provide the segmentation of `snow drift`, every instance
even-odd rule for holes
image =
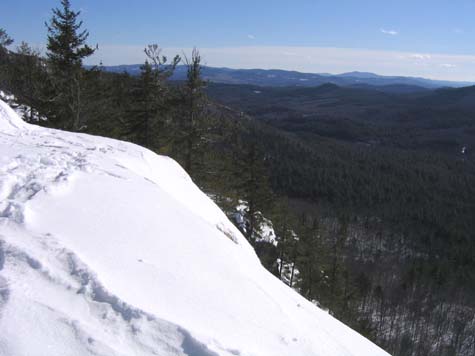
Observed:
[[[0,356],[141,355],[235,356],[388,355],[382,350],[300,296],[266,271],[245,239],[214,203],[201,192],[176,162],[135,145],[110,139],[41,128],[24,123],[6,104],[0,101]]]

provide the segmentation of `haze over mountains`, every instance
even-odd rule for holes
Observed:
[[[390,87],[397,85],[396,90],[409,92],[420,91],[426,89],[434,89],[444,87],[461,87],[474,85],[475,83],[467,82],[441,81],[415,77],[391,76],[383,76],[372,73],[362,72],[353,72],[338,74],[327,74],[303,73],[295,71],[254,69],[241,69],[219,68],[204,66],[202,70],[203,78],[212,82],[230,84],[246,84],[262,86],[296,86],[311,87],[329,83],[341,86],[348,86],[363,87],[370,86],[385,87],[389,86],[388,90],[395,89]],[[129,65],[107,66],[103,68],[107,71],[117,73],[127,72],[132,75],[139,75],[141,64],[135,64]],[[184,80],[186,77],[186,66],[179,66],[171,79],[176,80]]]

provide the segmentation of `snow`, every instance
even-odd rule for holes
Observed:
[[[379,348],[303,298],[264,269],[247,241],[219,208],[195,186],[184,170],[174,161],[132,144],[105,138],[41,128],[24,123],[4,102],[0,101],[0,356],[115,355],[261,356],[292,355],[351,356],[388,355]]]
[[[252,238],[257,242],[266,242],[271,244],[277,247],[277,238],[274,230],[272,221],[263,216],[261,212],[256,212],[259,216],[261,221],[257,231]],[[248,207],[248,201],[239,200],[232,218],[240,229],[246,233],[248,226],[248,219],[246,218]]]
[[[0,100],[2,100],[10,105],[18,115],[28,122],[33,122],[46,121],[46,117],[39,115],[38,111],[26,105],[20,104],[17,102],[17,98],[14,95],[8,94],[0,89]]]

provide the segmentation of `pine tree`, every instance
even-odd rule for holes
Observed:
[[[207,104],[207,100],[204,91],[206,84],[202,77],[201,57],[198,50],[195,48],[192,53],[191,60],[186,59],[187,71],[187,79],[183,89],[183,106],[184,112],[180,121],[181,123],[178,133],[179,139],[179,144],[182,148],[184,168],[189,174],[193,174],[194,167],[201,161],[203,153],[203,147],[206,142],[206,133],[212,124],[209,116],[206,112]]]
[[[317,299],[320,302],[324,302],[324,296],[327,288],[325,275],[325,264],[323,260],[327,254],[322,245],[321,238],[321,228],[318,218],[311,218],[305,214],[301,215],[297,230],[299,238],[296,248],[297,248],[296,261],[299,267],[300,275],[299,288],[302,295],[311,300]]]
[[[245,147],[242,143],[238,143],[235,149],[236,175],[238,179],[236,188],[238,192],[238,196],[247,203],[245,214],[246,227],[245,236],[252,243],[254,243],[256,236],[260,234],[260,229],[264,212],[269,211],[273,202],[272,192],[269,185],[268,176],[264,161],[264,155],[255,142],[255,135]],[[253,130],[252,134],[257,135]]]
[[[58,118],[62,126],[70,129],[77,130],[83,125],[82,114],[83,105],[81,96],[82,92],[83,69],[82,67],[83,59],[93,54],[95,50],[86,44],[89,33],[85,30],[81,30],[83,22],[78,19],[80,11],[76,12],[71,9],[71,4],[69,0],[61,0],[61,8],[57,8],[53,9],[53,15],[49,23],[46,24],[48,30],[47,47],[47,55],[49,62],[54,85],[56,89],[56,96],[53,101],[56,103]]]
[[[38,119],[41,117],[49,117],[49,111],[48,98],[52,95],[49,77],[44,65],[44,58],[41,57],[39,51],[34,49],[25,42],[22,42],[17,48],[15,52],[11,52],[10,57],[11,57],[9,66],[10,74],[10,80],[9,87],[19,102],[28,106],[29,110],[24,112],[23,119],[27,121],[34,121],[41,124],[45,123]]]
[[[128,137],[134,142],[145,147],[152,148],[152,143],[156,127],[156,122],[158,119],[158,80],[156,71],[153,70],[151,65],[147,60],[141,67],[141,71],[139,79],[136,86],[133,90],[132,95],[134,99],[134,104],[135,108],[132,116],[128,122]]]
[[[7,34],[7,33],[3,28],[0,28],[0,51],[7,51],[7,47],[14,43],[13,39]]]
[[[288,202],[282,199],[276,205],[272,219],[274,223],[274,229],[278,243],[277,247],[278,251],[279,267],[278,275],[280,279],[285,280],[289,277],[290,286],[292,285],[291,276],[286,276],[284,267],[287,265],[295,266],[294,249],[295,251],[295,234],[293,228],[295,225],[291,214],[288,207]]]
[[[5,90],[8,86],[9,72],[8,64],[9,60],[9,50],[6,48],[13,43],[13,39],[11,39],[3,28],[0,28],[0,83],[1,87]]]
[[[166,81],[173,73],[180,60],[180,56],[175,56],[171,63],[167,66],[167,57],[161,55],[161,49],[156,43],[148,46],[144,49],[147,58],[145,62],[141,67],[140,77],[132,90],[132,95],[134,104],[132,109],[130,118],[127,121],[127,137],[134,142],[138,144],[158,151],[161,145],[160,138],[163,138],[163,133],[166,122],[166,118],[169,114],[171,95],[169,88],[166,84]]]

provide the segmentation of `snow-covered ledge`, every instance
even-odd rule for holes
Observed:
[[[217,206],[196,187],[183,169],[174,161],[132,144],[105,138],[41,128],[24,123],[13,110],[0,100],[0,354],[12,356],[75,355],[95,355],[284,356],[350,356],[388,355],[379,348],[306,300],[269,273],[262,267],[251,246]]]

